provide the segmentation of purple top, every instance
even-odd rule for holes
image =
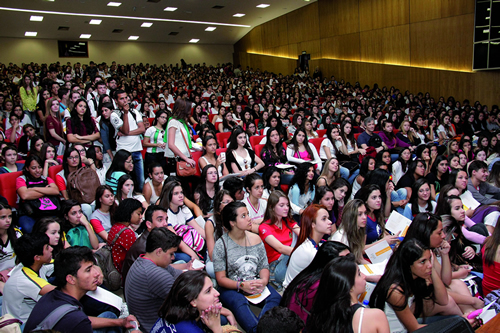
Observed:
[[[383,142],[387,145],[388,149],[392,149],[396,147],[410,147],[410,145],[400,139],[395,135],[393,140],[390,140],[382,130],[380,133],[378,133]]]

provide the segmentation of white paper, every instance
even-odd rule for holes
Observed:
[[[270,294],[270,292],[267,286],[266,286],[262,292],[262,293],[255,295],[245,296],[249,302],[250,302],[253,304],[258,304],[268,297]]]
[[[359,295],[358,300],[361,304],[365,300],[369,300],[374,290],[376,285],[372,283],[368,282],[366,283],[365,292]]]
[[[482,319],[483,323],[484,324],[496,316],[496,312],[494,308],[492,309],[488,309],[496,302],[491,302],[491,303],[483,308],[483,312],[478,316]]]
[[[475,199],[474,199],[471,192],[467,190],[460,196],[462,200],[463,205],[465,206],[464,208],[466,211],[470,209],[476,209],[481,204]]]
[[[365,249],[365,252],[368,257],[372,263],[373,264],[379,263],[389,259],[393,253],[393,252],[389,245],[387,241],[384,240],[367,249]]]
[[[205,220],[203,217],[204,216],[197,216],[195,220],[202,229],[204,229],[206,221]]]
[[[199,269],[205,267],[205,266],[200,260],[196,259],[195,259],[192,264],[192,268],[195,269]]]
[[[360,269],[361,272],[367,276],[379,275],[383,275],[385,271],[385,268],[387,264],[388,260],[387,259],[379,263],[373,264],[368,264],[358,265]]]
[[[88,291],[87,294],[88,296],[93,298],[97,300],[112,306],[119,310],[121,310],[123,301],[122,298],[100,287],[96,287],[98,288],[94,291]]]
[[[388,220],[386,221],[385,228],[393,234],[395,235],[399,232],[402,232],[398,235],[401,237],[404,237],[412,221],[406,217],[402,215],[396,211],[392,211],[390,215]]]
[[[291,169],[296,167],[294,165],[286,164],[279,164],[274,166],[279,169]]]

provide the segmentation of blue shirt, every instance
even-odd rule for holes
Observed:
[[[366,244],[370,244],[378,240],[378,239],[382,232],[382,230],[376,221],[374,221],[369,217],[367,217],[366,232],[367,237],[366,240]]]
[[[149,333],[204,333],[201,322],[193,321],[195,320],[187,321],[182,321],[176,324],[171,324],[167,322],[163,318],[159,318]]]

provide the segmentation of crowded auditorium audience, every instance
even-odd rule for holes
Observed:
[[[61,332],[115,332],[125,328],[132,332],[270,332],[349,332],[411,332],[451,316],[464,317],[473,327],[481,324],[468,314],[498,300],[500,293],[500,232],[495,228],[500,215],[500,107],[421,92],[401,91],[397,88],[348,82],[331,77],[309,76],[306,69],[287,76],[229,64],[204,65],[97,64],[92,61],[88,64],[0,64],[0,286],[2,315],[11,315],[25,332],[43,328]]]

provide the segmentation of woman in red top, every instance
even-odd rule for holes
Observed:
[[[484,296],[488,295],[491,291],[495,290],[500,289],[500,226],[499,228],[495,228],[493,234],[485,240],[484,245],[482,249],[483,267],[483,271],[484,277],[482,282],[483,292]]]
[[[108,234],[108,245],[112,246],[112,253],[113,263],[116,269],[121,273],[124,259],[128,250],[129,250],[136,240],[136,235],[130,225],[138,226],[141,223],[143,211],[142,205],[138,200],[131,198],[127,198],[121,202],[120,209],[115,212],[114,220],[117,221],[113,225]],[[112,244],[115,237],[119,233],[120,233],[114,244]]]
[[[281,191],[273,191],[269,197],[266,212],[264,216],[264,221],[259,227],[259,234],[264,243],[268,259],[270,270],[270,281],[276,286],[278,290],[282,288],[282,284],[285,277],[289,257],[293,249],[294,243],[293,233],[298,236],[300,232],[300,228],[294,221],[291,214],[289,198]]]
[[[66,121],[67,137],[69,142],[75,144],[81,144],[87,147],[100,138],[100,133],[97,129],[95,121],[91,118],[91,114],[86,101],[82,99],[77,100],[73,109],[71,112],[71,118]]]
[[[47,101],[46,110],[46,115],[45,120],[44,133],[46,141],[51,143],[57,148],[60,143],[66,144],[66,141],[64,137],[63,126],[59,109],[59,101],[55,98],[51,98]]]

